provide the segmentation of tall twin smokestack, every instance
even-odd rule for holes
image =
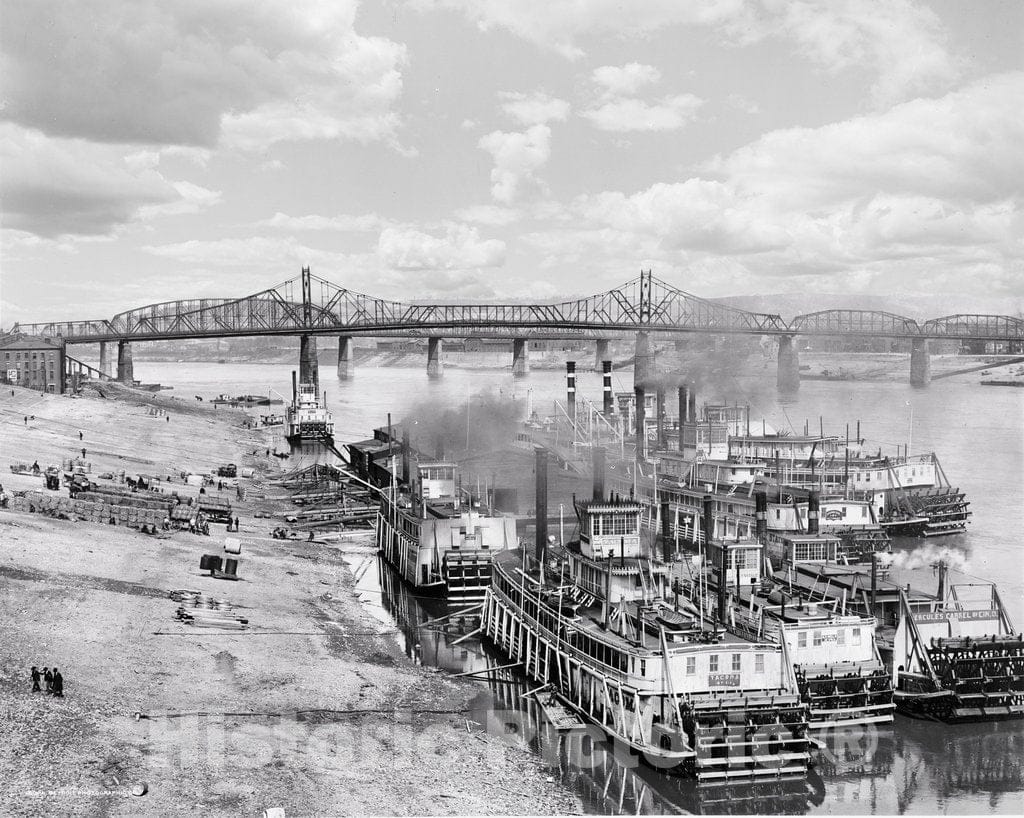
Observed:
[[[808,495],[808,511],[807,534],[819,534],[819,511],[820,505],[818,492],[814,491],[810,491]]]

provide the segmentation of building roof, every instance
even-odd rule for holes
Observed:
[[[19,333],[8,337],[0,339],[0,349],[7,350],[37,350],[41,349],[52,350],[59,350],[61,345],[42,337]]]

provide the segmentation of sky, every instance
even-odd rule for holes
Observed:
[[[1024,299],[1024,2],[990,0],[834,0],[826,3],[792,0],[384,0],[372,1],[153,0],[0,0],[0,322],[106,318],[133,307],[182,298],[241,297],[292,279],[303,267],[342,287],[394,300],[543,301],[603,292],[646,270],[677,288],[705,297],[807,293],[940,295],[953,304],[987,298],[996,312],[1017,313]]]

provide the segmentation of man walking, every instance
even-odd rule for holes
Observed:
[[[33,682],[32,692],[41,692],[40,682],[41,678],[41,674],[36,666],[32,666],[31,671],[32,682]]]
[[[57,668],[54,668],[53,683],[53,695],[59,697],[63,697],[63,677]]]
[[[81,450],[83,460],[86,456],[86,448],[83,447]]]
[[[45,691],[48,695],[52,693],[53,679],[53,675],[48,667],[44,667],[43,677],[45,682]]]

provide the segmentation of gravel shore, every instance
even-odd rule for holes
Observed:
[[[224,525],[214,525],[209,537],[180,532],[150,536],[123,525],[108,525],[0,510],[0,750],[0,812],[6,815],[256,815],[270,807],[284,807],[287,815],[548,814],[580,812],[580,799],[551,779],[537,757],[473,720],[469,702],[480,690],[470,682],[412,664],[400,650],[391,629],[358,601],[340,548],[271,539],[272,521],[256,517],[261,486],[278,468],[259,431],[244,428],[244,414],[104,384],[101,391],[77,399],[6,388],[0,398],[1,481],[6,491],[42,490],[42,477],[10,474],[8,464],[58,464],[85,451],[93,476],[106,472],[162,476],[161,491],[199,492],[179,481],[181,471],[202,473],[228,461],[257,471],[246,500],[237,506],[242,544],[237,582],[218,581],[198,570],[202,554],[223,554]],[[194,628],[177,621],[171,589],[196,589],[229,601],[251,624],[246,631]],[[66,682],[64,699],[31,692],[30,666],[59,666]],[[371,544],[348,541],[343,548],[368,548]]]

